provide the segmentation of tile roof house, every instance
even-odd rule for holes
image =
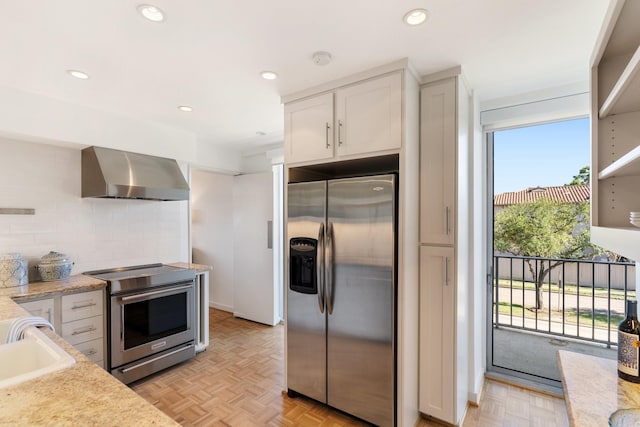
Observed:
[[[511,205],[534,202],[540,198],[544,197],[553,202],[577,203],[589,201],[590,197],[590,187],[587,184],[569,185],[545,187],[532,187],[515,192],[507,192],[494,195],[494,209],[499,210]]]

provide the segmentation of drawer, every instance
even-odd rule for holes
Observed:
[[[61,324],[62,336],[66,341],[75,346],[77,344],[103,337],[103,331],[104,327],[103,320],[103,316],[96,316],[91,318],[78,320],[71,322]]]
[[[99,364],[103,361],[104,357],[104,342],[103,338],[100,338],[77,344],[74,347],[88,358],[94,362]]]
[[[61,299],[61,322],[65,323],[76,320],[95,316],[103,314],[103,310],[104,290],[97,290],[95,291],[85,292],[73,294],[63,295]]]

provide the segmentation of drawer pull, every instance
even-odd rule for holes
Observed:
[[[84,352],[82,353],[86,355],[84,356],[92,356],[98,353],[97,352],[95,349],[88,349],[90,350]]]
[[[80,335],[83,334],[91,332],[96,331],[97,328],[93,326],[89,326],[89,327],[79,330],[74,331],[72,334],[72,336]]]
[[[97,303],[93,302],[85,304],[82,305],[79,305],[71,307],[72,310],[74,310],[91,307],[97,305]]]

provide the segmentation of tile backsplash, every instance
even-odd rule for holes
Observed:
[[[187,261],[189,248],[188,201],[165,202],[134,200],[81,198],[81,173],[80,150],[40,144],[0,139],[0,208],[35,208],[35,215],[0,215],[0,253],[17,252],[30,262],[29,281],[39,280],[34,268],[40,257],[53,250],[66,254],[76,263],[71,274],[77,274],[89,270],[161,262]]]

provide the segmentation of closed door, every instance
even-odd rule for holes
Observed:
[[[234,177],[233,201],[234,223],[234,247],[229,249],[234,251],[234,290],[233,307],[235,316],[270,325],[274,325],[279,322],[278,309],[278,298],[273,281],[273,250],[271,246],[271,228],[269,224],[273,219],[273,186],[272,173],[249,174]]]

